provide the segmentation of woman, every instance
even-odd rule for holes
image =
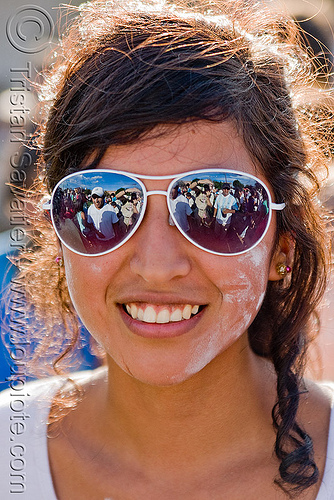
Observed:
[[[46,364],[45,357],[52,352],[56,374],[76,347],[79,317],[104,352],[105,366],[91,373],[73,375],[66,385],[53,377],[26,387],[29,417],[21,442],[27,469],[25,498],[92,499],[280,499],[295,495],[307,499],[324,500],[333,496],[333,428],[330,424],[332,390],[302,379],[306,348],[316,325],[311,316],[324,291],[326,268],[326,241],[315,198],[330,155],[326,116],[330,117],[330,102],[309,99],[312,81],[311,65],[298,41],[298,32],[293,22],[250,2],[219,2],[208,9],[197,4],[193,8],[157,3],[93,1],[80,7],[80,16],[61,43],[63,53],[48,74],[44,87],[46,118],[40,129],[41,164],[51,201],[51,219],[57,222],[61,193],[75,186],[89,193],[98,185],[106,192],[135,192],[142,201],[139,216],[128,232],[105,247],[82,251],[57,225],[37,228],[43,232],[39,247],[20,262],[37,319],[42,316],[45,325],[35,357]],[[225,238],[223,243],[212,233],[192,233],[187,214],[177,219],[172,209],[173,194],[196,182],[214,185],[217,194],[224,184],[259,191],[267,210],[249,239]],[[8,424],[8,394],[3,396],[2,423]],[[69,337],[58,336],[54,324],[63,320]],[[8,484],[8,469],[3,468],[2,485]]]

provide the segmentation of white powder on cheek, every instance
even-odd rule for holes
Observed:
[[[192,375],[198,372],[202,369],[208,364],[220,353],[222,345],[221,333],[219,329],[211,334],[209,338],[205,338],[202,342],[197,345],[188,364],[185,368],[185,374],[188,376]],[[226,336],[224,339],[224,343],[227,342],[229,343],[230,339]]]
[[[264,292],[260,295],[256,308],[258,311],[259,309],[262,304],[265,294],[265,292]]]
[[[258,302],[257,307],[258,308],[263,299],[268,280],[268,263],[270,255],[270,244],[261,244],[251,251],[247,253],[240,256],[240,260],[241,264],[247,264],[251,272],[248,274],[246,279],[248,280],[253,290],[254,296],[258,290],[261,290],[261,294]]]
[[[229,322],[228,328],[226,325],[228,320],[225,316],[221,316],[221,320],[216,327],[215,331],[211,332],[210,336],[203,339],[195,348],[188,364],[185,369],[185,374],[188,376],[195,374],[202,369],[224,350],[226,349],[246,331],[252,320],[252,312],[244,312],[235,323]]]
[[[230,276],[231,279],[229,281],[227,276],[223,276],[221,283],[216,284],[222,291],[223,296],[223,300],[228,303],[239,302],[243,302],[248,295],[251,289],[252,285],[247,274],[243,272],[234,269]]]
[[[252,284],[250,282],[246,282],[245,286],[236,285],[235,290],[229,293],[227,293],[223,294],[223,301],[227,303],[243,303],[248,299],[252,288]]]
[[[248,313],[241,317],[240,320],[232,325],[228,333],[223,326],[220,328],[218,327],[214,333],[212,333],[208,339],[204,339],[201,343],[197,345],[189,362],[185,369],[185,375],[190,376],[198,372],[211,362],[213,359],[221,353],[223,349],[227,349],[232,343],[238,339],[240,335],[244,333],[252,320],[252,314]]]
[[[97,274],[97,275],[101,275],[105,273],[105,268],[103,266],[95,264],[94,261],[90,263],[89,262],[90,272],[90,273]]]
[[[250,312],[246,314],[240,319],[240,320],[233,325],[233,329],[237,332],[239,331],[244,333],[249,326],[252,320],[252,313]]]
[[[265,286],[268,279],[267,273],[268,261],[270,253],[270,245],[268,245],[263,243],[252,250],[241,255],[236,258],[234,267],[231,268],[231,272],[222,276],[221,281],[216,284],[222,291],[225,302],[232,302],[236,301],[240,303],[247,299],[252,291],[253,289],[253,294],[256,294],[257,290],[262,289],[260,294],[263,294],[263,287]],[[242,269],[240,271],[238,267]]]
[[[269,256],[270,250],[270,246],[264,243],[260,244],[252,250],[243,254],[239,258],[241,263],[244,264],[251,263],[251,265],[264,270],[266,269],[266,264]]]
[[[215,275],[216,286],[223,290],[231,287],[235,287],[237,283],[239,286],[243,284],[243,286],[248,286],[249,276],[245,272],[241,271],[236,267],[232,267],[230,271],[222,273],[221,278],[220,276],[218,281]]]
[[[221,286],[223,297],[223,303],[228,304],[227,310],[222,312],[221,320],[209,337],[204,339],[197,345],[185,370],[185,372],[188,376],[198,372],[214,359],[223,349],[227,348],[235,340],[246,331],[259,309],[263,301],[265,293],[267,281],[267,271],[268,247],[265,244],[241,256],[239,262],[244,269],[245,264],[251,272],[247,273],[236,270],[230,275],[231,279],[227,281],[225,276],[222,282]],[[233,305],[237,307],[231,312]],[[229,291],[224,293],[224,289]],[[229,321],[232,317],[234,321]],[[229,324],[227,328],[227,321]]]
[[[257,246],[256,248],[249,252],[249,257],[253,265],[258,266],[256,267],[263,265],[267,253],[267,249],[265,246],[263,250],[261,250],[261,247]]]

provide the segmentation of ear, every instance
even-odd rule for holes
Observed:
[[[270,265],[269,272],[269,281],[275,281],[281,280],[285,277],[278,273],[277,268],[277,264],[283,264],[292,268],[295,245],[295,241],[290,233],[283,233],[279,238],[278,244],[273,254]]]

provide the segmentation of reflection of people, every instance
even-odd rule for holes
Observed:
[[[214,204],[214,213],[213,215],[216,221],[215,226],[215,231],[216,235],[220,237],[224,232],[226,232],[230,225],[232,215],[238,208],[237,202],[233,195],[230,192],[230,185],[227,183],[223,184],[221,192],[219,192],[218,196]]]
[[[76,212],[75,217],[80,230],[82,234],[86,234],[84,233],[87,232],[88,227],[87,216],[86,212],[84,210],[84,203],[81,199],[81,201],[78,201],[75,205],[75,210]]]
[[[104,193],[103,188],[99,187],[94,187],[91,194],[92,199],[93,203],[88,209],[87,216],[87,220],[88,224],[93,224],[96,231],[96,235],[97,239],[105,241],[109,240],[115,237],[114,224],[118,223],[118,218],[113,208],[108,204],[104,204]]]
[[[187,198],[188,202],[189,205],[191,209],[193,209],[195,202],[193,197],[191,193],[190,192],[186,192],[185,197]]]
[[[130,199],[127,200],[123,205],[121,209],[121,212],[123,216],[123,221],[126,227],[126,231],[128,231],[138,218],[138,201],[136,193],[131,193]]]
[[[46,185],[39,194],[49,191],[70,172],[99,168],[141,174],[150,194],[143,223],[123,245],[104,255],[84,256],[60,243],[43,217],[36,222],[39,245],[22,256],[22,275],[37,320],[33,337],[38,339],[37,365],[58,372],[76,347],[78,315],[104,352],[105,366],[97,371],[72,375],[65,385],[52,377],[26,387],[25,414],[29,415],[19,442],[26,453],[26,498],[166,500],[211,499],[282,499],[300,495],[301,499],[324,500],[333,492],[334,418],[330,416],[334,390],[302,378],[307,345],[316,325],[312,314],[325,286],[326,239],[314,194],[329,153],[325,103],[317,100],[318,89],[300,78],[311,74],[304,48],[298,46],[293,21],[271,14],[262,3],[225,0],[207,8],[200,0],[181,9],[176,2],[94,1],[80,7],[80,17],[62,41],[60,61],[49,70],[43,94],[48,99],[40,138]],[[244,254],[219,255],[195,246],[169,223],[165,195],[170,176],[218,166],[260,178],[283,210],[273,211],[267,234]],[[8,450],[11,392],[3,395],[0,413],[2,449]],[[0,457],[0,491],[8,491],[8,452]],[[58,335],[58,322],[64,322],[69,338]],[[171,203],[178,213],[178,194],[176,188]],[[220,212],[232,213],[233,207],[220,207]],[[205,237],[212,229],[200,227]]]
[[[170,204],[174,215],[176,220],[182,229],[186,232],[188,232],[190,227],[189,224],[188,217],[192,214],[192,210],[186,197],[182,194],[178,192],[178,187],[173,187],[171,194]]]
[[[197,213],[199,220],[200,225],[205,223],[208,216],[207,210],[208,208],[208,198],[205,192],[201,189],[202,190],[199,190],[195,200],[195,203],[197,207]]]

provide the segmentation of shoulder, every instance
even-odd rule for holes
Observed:
[[[300,405],[302,411],[301,416],[306,422],[317,421],[323,424],[322,427],[327,421],[327,431],[328,428],[334,403],[334,382],[314,381],[306,379],[305,384],[306,392],[301,394]],[[319,419],[318,418],[321,414],[323,418]]]
[[[59,377],[56,377],[47,379],[24,383],[23,379],[11,382],[10,387],[4,391],[0,393],[0,434],[1,450],[9,447],[11,443],[22,442],[26,447],[26,443],[35,438],[40,432],[44,433],[48,418],[49,410],[53,396],[57,390],[61,387],[62,382]]]
[[[59,377],[44,380],[25,383],[21,379],[11,383],[11,387],[0,394],[0,490],[2,494],[1,498],[10,498],[18,492],[22,498],[44,498],[55,499],[48,463],[47,434],[47,422],[53,394],[58,390],[62,383]]]
[[[54,394],[61,386],[63,381],[59,376],[46,379],[40,380],[25,383],[24,379],[20,379],[11,382],[10,387],[0,393],[0,424],[2,437],[4,437],[7,429],[9,434],[18,435],[25,432],[27,428],[31,427],[31,423],[37,418],[45,414],[47,419],[48,410]]]
[[[55,388],[60,382],[62,380],[61,377],[51,377],[44,379],[27,382],[23,378],[19,378],[16,380],[11,381],[9,388],[1,392],[0,393],[0,410],[5,408],[12,403],[11,402],[20,398],[26,398],[28,404],[33,404],[35,400],[39,399],[39,396],[44,395],[49,392],[50,389]]]
[[[334,382],[309,383],[308,387],[310,395],[310,403],[314,420],[318,420],[318,424],[314,429],[311,435],[314,443],[315,455],[319,462],[323,461],[321,486],[317,496],[317,500],[329,500],[334,498]],[[318,445],[324,440],[322,447]],[[317,413],[318,418],[314,417]]]
[[[11,416],[20,414],[25,411],[29,410],[29,419],[33,416],[43,413],[48,412],[53,398],[57,392],[66,386],[67,378],[59,376],[56,376],[48,378],[26,382],[23,377],[12,381],[9,388],[0,393],[0,426],[4,419],[15,420],[15,418],[10,418]],[[71,374],[71,379],[80,383],[95,377],[95,371],[84,371]]]
[[[49,466],[48,449],[48,438],[47,434],[49,414],[52,402],[56,393],[61,390],[66,390],[66,379],[62,377],[51,377],[46,379],[24,383],[24,379],[11,383],[11,387],[0,393],[0,488],[2,500],[13,497],[15,493],[20,493],[19,497],[29,499],[46,498],[50,500],[56,500]],[[92,384],[95,378],[100,377],[102,372],[98,369],[93,371],[78,372],[71,375],[71,379],[83,386],[87,383]]]
[[[330,401],[332,401],[332,406],[334,406],[334,381],[323,381],[315,383],[315,384],[324,396]]]

